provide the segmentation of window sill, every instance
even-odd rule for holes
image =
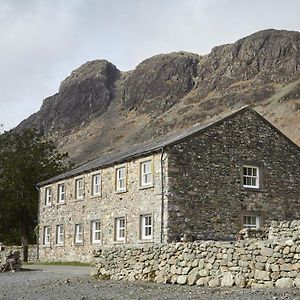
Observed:
[[[80,246],[84,246],[84,243],[82,242],[77,242],[79,243],[74,243],[74,245],[75,247]]]
[[[139,190],[148,189],[149,188],[153,188],[154,187],[153,182],[152,184],[146,185],[141,186],[140,184],[139,189]]]
[[[64,247],[66,245],[62,244],[55,244],[55,247]]]
[[[113,244],[118,245],[126,244],[126,241],[124,240],[115,240],[113,243]]]
[[[118,194],[126,193],[127,191],[127,189],[123,190],[116,190],[115,193]]]
[[[154,243],[153,239],[152,238],[150,239],[140,239],[139,242],[140,244],[153,243]]]
[[[61,203],[56,203],[56,207],[66,205],[66,202],[59,202]]]
[[[51,245],[42,245],[42,248],[51,248]]]
[[[79,202],[84,201],[84,198],[79,198],[74,200],[75,202]]]
[[[261,188],[251,187],[247,187],[243,186],[241,187],[242,191],[246,191],[257,192],[261,192],[265,191]]]
[[[92,195],[91,194],[90,199],[101,198],[102,196],[102,194],[98,194],[96,195]]]

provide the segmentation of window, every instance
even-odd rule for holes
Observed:
[[[121,217],[123,218],[117,218],[115,221],[115,225],[116,235],[115,237],[116,241],[124,241],[125,239],[125,218]]]
[[[43,244],[46,245],[50,245],[50,226],[44,226],[43,233]]]
[[[125,167],[121,167],[116,169],[116,191],[126,191],[126,169]]]
[[[243,227],[245,228],[249,228],[256,229],[260,228],[260,220],[259,216],[253,215],[244,215],[243,218]]]
[[[47,187],[46,189],[45,187],[45,205],[51,205],[52,199],[52,189],[51,187]]]
[[[144,215],[142,216],[141,217],[141,239],[151,239],[152,235],[152,216],[150,215]]]
[[[58,245],[62,245],[64,242],[64,236],[63,225],[57,225],[56,228],[56,244]]]
[[[60,203],[64,203],[65,201],[65,185],[63,184],[59,184],[58,187],[58,197],[57,202]]]
[[[92,243],[100,243],[101,241],[101,224],[99,220],[95,220],[94,222],[93,220],[91,225],[92,225],[91,231],[92,237],[91,235],[92,240],[91,238]]]
[[[101,193],[101,179],[100,174],[96,174],[92,176],[92,194],[93,196],[100,195]]]
[[[259,188],[259,169],[258,167],[250,166],[243,166],[243,187],[250,188]]]
[[[149,160],[140,163],[140,185],[143,186],[148,186],[152,185],[152,179],[151,164],[151,160]]]
[[[78,199],[83,199],[84,188],[83,185],[83,178],[82,178],[75,180],[75,194],[76,192],[75,198]]]
[[[75,244],[79,244],[83,243],[83,225],[81,224],[76,224],[75,227]]]

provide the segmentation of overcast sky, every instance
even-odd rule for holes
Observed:
[[[133,69],[141,61],[156,54],[182,50],[203,54],[208,54],[213,46],[234,42],[238,39],[262,29],[273,28],[277,29],[300,30],[300,0],[153,0],[0,0],[0,123],[4,123],[4,129],[8,130],[39,109],[44,98],[57,92],[61,81],[74,69],[89,60],[98,59],[106,59],[113,63],[121,70]]]

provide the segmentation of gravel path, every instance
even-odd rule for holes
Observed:
[[[0,299],[18,300],[21,299],[50,299],[57,300],[62,299],[91,300],[89,299],[108,300],[130,299],[157,300],[169,299],[176,300],[187,299],[214,300],[218,299],[225,300],[235,300],[239,299],[256,300],[268,299],[275,300],[289,300],[294,299],[300,300],[300,289],[294,289],[285,290],[281,289],[237,289],[233,288],[227,289],[222,288],[216,289],[193,286],[185,286],[138,282],[134,283],[130,282],[97,281],[83,272],[74,271],[70,272],[71,267],[67,267],[64,272],[61,268],[59,272],[40,270],[35,270],[12,273],[0,273]]]

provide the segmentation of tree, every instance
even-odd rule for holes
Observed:
[[[52,141],[47,140],[34,129],[26,129],[21,132],[5,132],[0,135],[0,241],[10,244],[27,244],[35,241],[34,230],[37,224],[38,196],[37,183],[50,178],[69,169],[72,165],[66,153],[60,154]]]

